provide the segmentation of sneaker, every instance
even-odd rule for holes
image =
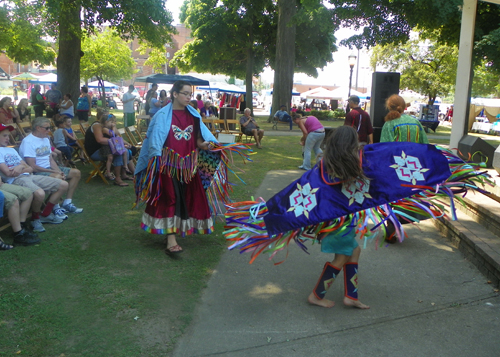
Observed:
[[[61,207],[67,212],[72,213],[79,213],[83,212],[83,208],[77,208],[73,203],[70,203],[68,204]]]
[[[34,232],[39,232],[37,233],[45,232],[45,229],[42,224],[40,220],[41,219],[39,219],[31,221],[31,225],[33,229]]]
[[[52,213],[51,212],[48,216],[44,217],[45,216],[40,216],[40,222],[43,223],[59,224],[63,222],[63,220],[59,218]]]
[[[308,171],[306,170],[310,170],[308,169],[301,165],[302,166],[297,167],[300,169]]]
[[[52,213],[58,218],[62,220],[64,220],[68,219],[68,217],[65,213],[67,212],[63,209],[59,208],[55,209],[53,209]]]
[[[40,238],[37,237],[39,236],[35,234],[28,231],[28,230],[23,229],[15,235],[14,238],[13,244],[16,245],[20,245],[27,246],[36,244],[40,242]]]

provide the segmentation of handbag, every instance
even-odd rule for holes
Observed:
[[[123,138],[119,136],[114,136],[107,140],[111,151],[113,155],[122,155],[126,150],[124,143]]]

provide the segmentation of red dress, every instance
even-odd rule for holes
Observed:
[[[141,226],[144,230],[154,234],[179,234],[183,236],[191,234],[207,234],[213,232],[213,224],[208,203],[201,179],[197,172],[198,151],[197,140],[200,129],[199,125],[187,110],[173,110],[172,124],[165,142],[163,152],[163,160],[168,163],[166,169],[156,179],[162,180],[162,191],[157,201],[153,204],[148,203],[143,216]]]

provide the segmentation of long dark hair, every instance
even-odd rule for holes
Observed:
[[[175,92],[179,93],[185,85],[186,86],[192,86],[191,83],[183,80],[179,80],[174,83],[170,91],[170,96],[172,101],[174,101],[174,97],[173,93]]]
[[[361,166],[361,162],[359,154],[359,149],[358,136],[356,130],[349,126],[341,126],[333,131],[327,138],[323,159],[323,163],[326,170],[330,176],[339,178],[343,181],[349,182],[359,178],[366,179]]]

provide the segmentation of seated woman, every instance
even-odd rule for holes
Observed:
[[[203,108],[201,108],[201,112],[200,112],[202,119],[206,119],[208,117],[214,116],[215,113],[214,112],[212,108],[212,104],[211,101],[205,101]]]
[[[13,106],[12,101],[10,97],[5,97],[0,100],[0,123],[5,124],[3,125],[13,124],[15,118],[16,122],[19,120],[19,114],[16,108]]]
[[[17,107],[17,110],[19,114],[19,121],[22,122],[31,122],[31,111],[28,107],[28,101],[26,98],[22,98],[24,99],[21,99]]]
[[[103,112],[100,117],[100,120],[93,123],[85,133],[85,150],[92,160],[101,161],[107,161],[106,151],[110,151],[108,139],[104,135],[105,124],[108,118],[108,112]],[[115,179],[114,184],[122,187],[129,186],[122,179],[121,173],[124,165],[123,155],[117,154],[113,156],[113,162]]]

